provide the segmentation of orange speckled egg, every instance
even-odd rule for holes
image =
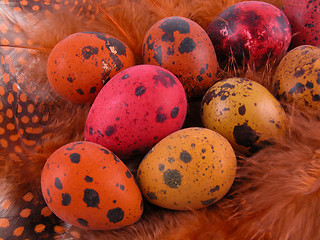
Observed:
[[[101,230],[117,229],[134,223],[141,218],[143,207],[142,196],[133,176],[124,163],[115,155],[107,149],[95,143],[80,141],[70,143],[63,146],[54,152],[47,160],[42,171],[41,182],[42,193],[47,204],[54,214],[64,221],[73,225],[84,229]]]
[[[96,96],[106,82],[120,71],[135,64],[134,55],[128,46],[119,40],[108,34],[96,32],[79,32],[68,36],[56,44],[49,56],[47,63],[47,76],[50,84],[55,91],[64,99],[77,104],[81,104],[93,101]]]
[[[140,164],[138,168],[137,177],[140,188],[145,198],[152,203],[161,207],[171,209],[178,210],[199,209],[211,205],[225,196],[234,182],[237,164],[235,154],[229,142],[221,135],[209,129],[197,127],[192,127],[176,131],[160,141],[145,157]]]
[[[165,18],[155,23],[149,30],[144,38],[143,47],[143,60],[145,64],[157,65],[165,68],[176,75],[182,83],[189,97],[192,98],[202,97],[205,92],[216,80],[216,75],[218,64],[216,54],[212,43],[206,32],[195,22],[189,19],[181,17],[174,16],[172,17]]]
[[[320,111],[320,50],[318,47],[307,45],[301,45],[289,51],[279,64],[273,77],[275,91],[275,95],[279,100],[289,104],[293,104],[300,109],[311,109],[316,111]]]
[[[215,84],[207,91],[202,100],[201,107],[201,115],[204,126],[218,132],[228,140],[235,150],[246,155],[250,155],[258,151],[265,146],[281,140],[286,134],[286,115],[284,110],[281,105],[273,95],[262,85],[252,80],[234,77],[236,78],[230,78],[220,81]]]

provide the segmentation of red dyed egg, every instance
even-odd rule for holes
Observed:
[[[84,229],[101,230],[107,230],[120,228],[134,223],[140,219],[143,209],[143,199],[139,188],[132,174],[123,162],[109,150],[97,144],[90,142],[81,141],[69,143],[56,150],[47,160],[42,172],[41,179],[41,185],[42,193],[47,204],[54,214],[64,221],[73,225]]]
[[[124,70],[112,78],[102,89],[96,98],[88,114],[86,122],[84,135],[86,140],[98,143],[106,147],[112,151],[122,159],[139,154],[143,154],[150,150],[156,143],[166,136],[182,127],[186,116],[187,104],[186,94],[182,85],[178,78],[173,74],[167,70],[161,67],[152,65],[137,65]]]
[[[291,44],[293,48],[300,45],[307,45],[320,46],[320,1],[298,0],[284,0],[283,5],[283,11],[289,20],[291,24],[292,28],[292,33],[293,35]]]
[[[283,55],[288,48],[291,40],[291,27],[287,18],[280,9],[268,3],[260,1],[244,1],[233,5],[222,12],[211,22],[206,30],[213,43],[219,61],[225,63],[233,56],[238,64],[249,63],[253,63],[256,67],[266,63],[267,59],[274,60]]]
[[[174,16],[162,19],[153,25],[146,34],[143,44],[143,60],[145,64],[149,64],[161,66],[176,75],[183,85],[189,97],[192,98],[202,97],[206,91],[216,80],[216,74],[218,65],[215,51],[211,41],[204,29],[194,21],[186,18]]]
[[[47,64],[47,74],[49,82],[53,89],[64,99],[77,104],[92,102],[105,83],[117,73],[126,68],[134,65],[135,61],[133,53],[124,43],[110,35],[104,33],[92,32],[80,32],[69,36],[57,43],[50,53]]]

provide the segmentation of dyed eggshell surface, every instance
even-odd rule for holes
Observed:
[[[126,68],[134,65],[135,61],[133,53],[124,43],[110,35],[97,32],[79,32],[69,36],[57,43],[50,53],[47,63],[47,74],[49,82],[53,89],[63,98],[74,103],[80,104],[92,102],[105,83],[117,73]]]
[[[258,67],[266,63],[268,59],[272,61],[282,56],[288,48],[291,40],[291,27],[287,18],[280,9],[268,3],[261,1],[244,1],[233,5],[227,8],[216,17],[213,20],[209,25],[206,30],[214,46],[219,62],[223,63],[229,61],[233,56],[238,64],[248,63],[252,63]]]
[[[316,111],[320,110],[320,51],[318,47],[307,45],[301,45],[289,51],[279,64],[273,77],[275,91],[275,95],[279,100],[296,106],[301,109],[312,109]]]
[[[84,229],[103,230],[115,229],[132,224],[138,220],[142,214],[143,208],[142,196],[133,176],[124,163],[110,151],[99,145],[92,142],[73,142],[63,146],[54,152],[47,160],[42,172],[41,181],[42,192],[45,200],[49,208],[61,219],[73,225]]]
[[[170,71],[176,75],[182,83],[187,93],[190,98],[202,97],[205,92],[216,80],[216,74],[218,65],[215,51],[210,39],[207,34],[201,26],[189,19],[181,17],[171,17],[165,18],[155,23],[149,30],[144,38],[143,47],[143,62],[146,64],[151,64],[160,66]]]
[[[111,79],[102,89],[95,100],[88,114],[85,126],[85,139],[103,145],[112,151],[122,159],[124,159],[139,154],[144,154],[150,150],[153,146],[163,138],[173,132],[181,128],[185,120],[187,108],[187,101],[185,92],[181,83],[172,73],[161,67],[150,65],[137,65],[124,70]]]
[[[264,87],[260,84],[254,81],[242,78],[228,78],[213,85],[204,96],[201,105],[201,115],[204,126],[219,133],[229,141],[235,150],[246,155],[250,155],[258,151],[265,146],[271,144],[276,141],[279,141],[286,136],[286,115],[282,107],[275,97]]]
[[[145,157],[139,166],[137,174],[138,183],[145,198],[152,203],[161,207],[176,210],[183,210],[198,209],[206,207],[214,203],[224,197],[234,182],[237,164],[235,154],[229,142],[219,134],[209,129],[195,127],[183,129],[175,132],[160,141]]]
[[[282,10],[288,19],[291,24],[292,30],[292,36],[291,47],[295,47],[301,45],[307,45],[320,46],[320,1],[295,0],[284,0]]]

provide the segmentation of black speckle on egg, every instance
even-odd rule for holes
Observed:
[[[124,212],[121,208],[117,207],[118,208],[110,209],[107,214],[107,218],[108,218],[110,222],[114,223],[118,223],[118,222],[122,221],[122,220],[124,217]]]
[[[312,89],[314,86],[315,85],[311,82],[307,81],[306,85],[305,85],[307,89]]]
[[[243,116],[246,112],[246,108],[245,105],[241,105],[238,109],[239,114]]]
[[[125,189],[124,185],[120,185],[120,190],[124,191],[123,190]]]
[[[163,178],[164,182],[168,187],[173,188],[179,188],[181,185],[182,180],[182,176],[180,172],[178,170],[174,169],[167,169],[163,174]]]
[[[147,192],[146,194],[149,199],[152,200],[157,200],[157,195],[153,192]]]
[[[70,194],[66,193],[62,193],[62,205],[64,206],[68,206],[71,202],[71,198]]]
[[[123,80],[129,78],[131,76],[127,74],[124,75],[120,78],[123,79]]]
[[[126,173],[125,173],[127,178],[131,178],[132,176],[131,172],[128,170],[127,169]]]
[[[207,206],[211,205],[212,204],[216,201],[217,198],[213,198],[208,200],[202,201],[201,200],[202,205]]]
[[[96,92],[97,88],[96,90],[96,87],[91,87],[90,90],[91,95],[92,94]]]
[[[88,59],[93,55],[97,54],[99,51],[100,50],[96,47],[88,46],[86,46],[82,48],[82,54],[81,54],[84,59]]]
[[[305,90],[305,85],[299,82],[297,82],[295,86],[291,89],[290,88],[289,94],[298,93],[303,93]]]
[[[81,226],[85,226],[88,227],[88,221],[84,220],[86,219],[78,218],[77,221]]]
[[[92,135],[94,134],[94,131],[92,127],[90,127],[89,130],[89,134]]]
[[[135,90],[135,95],[138,97],[142,96],[145,92],[146,90],[147,89],[143,86],[138,86]]]
[[[167,55],[171,56],[174,55],[174,49],[172,47],[168,47],[167,50]]]
[[[214,99],[218,97],[220,97],[220,100],[224,101],[225,100],[229,97],[230,93],[229,90],[234,88],[235,86],[235,85],[227,83],[224,83],[219,89],[219,91],[215,89],[212,89],[207,92],[204,96],[202,102],[202,104],[206,103],[207,105]]]
[[[153,58],[154,58],[161,67],[162,64],[162,51],[161,46],[158,46],[155,50]]]
[[[152,40],[152,35],[149,35],[146,40],[146,44],[147,44],[149,50],[152,50],[154,47],[154,41],[150,41]]]
[[[83,200],[87,205],[87,207],[98,207],[99,203],[100,203],[99,194],[93,189],[88,189],[88,188],[84,190],[84,195]]]
[[[169,157],[168,160],[169,163],[172,163],[176,160],[172,157]]]
[[[167,119],[167,115],[166,114],[162,112],[162,107],[160,107],[157,109],[156,122],[162,123]]]
[[[235,126],[233,131],[233,135],[236,143],[239,145],[243,146],[248,147],[252,146],[258,141],[259,137],[255,131],[245,123],[244,124]]]
[[[153,78],[155,81],[156,86],[159,82],[160,82],[165,88],[172,87],[176,84],[176,81],[173,76],[169,73],[159,69],[155,71],[157,74],[153,76]]]
[[[80,162],[80,156],[82,156],[78,153],[71,153],[69,157],[72,163],[76,163],[76,164]]]
[[[159,27],[164,33],[162,36],[161,40],[167,42],[173,42],[175,41],[174,36],[174,32],[178,31],[178,32],[182,34],[186,34],[190,32],[190,27],[188,22],[180,18],[176,17],[172,17],[162,22],[160,26]]]
[[[180,53],[180,54],[189,53],[193,51],[196,46],[196,44],[193,40],[192,38],[187,37],[183,39],[180,44],[178,48],[178,49]]]
[[[84,95],[84,91],[81,89],[76,89],[76,92],[80,95]]]
[[[198,82],[201,82],[203,79],[203,77],[199,75],[196,77],[196,78]]]
[[[171,118],[176,118],[179,112],[179,107],[175,107],[171,110],[170,114]]]
[[[67,77],[67,81],[71,83],[75,80],[71,77]]]
[[[320,101],[320,96],[317,94],[316,94],[312,96],[312,100],[317,102]]]
[[[191,162],[192,158],[191,156],[187,151],[183,150],[180,154],[179,158],[181,158],[179,159],[185,163],[187,163]]]
[[[216,185],[216,186],[211,189],[210,188],[210,193],[213,193],[220,190],[220,186],[218,185]]]
[[[106,36],[102,33],[96,33],[97,38],[98,38],[104,41],[105,43],[105,47],[109,49],[111,52],[110,48],[113,47],[116,49],[118,55],[122,55],[126,56],[126,47],[122,42],[117,39],[112,37],[108,37]],[[115,54],[111,54],[109,55],[113,55]]]
[[[161,164],[158,165],[159,171],[163,172],[162,171],[165,169],[165,165]]]
[[[111,154],[110,153],[107,149],[103,148],[99,148],[99,151],[100,149],[103,153],[107,154]]]
[[[295,76],[297,78],[303,76],[303,75],[305,72],[305,70],[303,69],[299,69],[301,70],[296,71],[293,76]]]
[[[91,183],[93,180],[93,178],[87,175],[84,179],[85,179],[86,182]]]
[[[108,136],[110,136],[116,132],[116,126],[115,125],[113,126],[107,126],[106,131],[105,129],[105,134]]]
[[[57,189],[62,190],[63,187],[61,182],[59,178],[57,176],[55,179],[55,183],[54,184]]]

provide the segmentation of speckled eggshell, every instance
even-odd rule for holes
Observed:
[[[122,70],[135,64],[134,55],[127,45],[119,40],[108,34],[96,32],[79,32],[70,35],[57,43],[50,53],[47,63],[47,74],[48,80],[51,86],[56,93],[66,100],[78,104],[91,103],[103,86],[109,79]]]
[[[158,142],[163,138],[173,132],[181,128],[185,120],[187,108],[187,101],[184,89],[180,81],[170,72],[162,67],[151,65],[137,65],[124,70],[111,79],[102,89],[95,100],[89,112],[85,125],[85,139],[103,145],[115,153],[122,159],[126,159],[132,156],[143,154],[147,152]]]
[[[283,3],[282,10],[287,17],[292,27],[292,36],[291,47],[293,48],[300,45],[307,45],[320,46],[320,1],[298,0],[284,0]]]
[[[218,64],[215,51],[210,39],[205,31],[195,22],[189,19],[182,17],[174,16],[162,19],[154,24],[149,30],[144,38],[143,47],[143,62],[146,64],[151,64],[160,66],[167,69],[176,75],[182,83],[189,97],[192,98],[202,97],[205,92],[216,80],[216,75]]]
[[[279,64],[273,77],[275,95],[279,100],[290,104],[302,109],[312,109],[317,111],[320,110],[320,51],[318,47],[307,45],[301,45],[289,51]]]
[[[265,146],[281,140],[286,134],[286,114],[282,107],[275,97],[264,87],[260,84],[252,80],[241,78],[228,78],[215,84],[207,91],[202,100],[201,107],[201,116],[204,126],[217,132],[226,138],[237,152],[242,153],[246,155],[250,155],[258,151]]]
[[[234,58],[237,64],[249,63],[259,67],[264,65],[268,60],[273,61],[283,56],[289,46],[292,37],[290,24],[287,18],[281,10],[269,3],[261,1],[242,1],[227,8],[212,20],[206,30],[213,44],[216,51],[218,60],[221,65],[227,64],[230,59]]]
[[[73,225],[84,229],[103,230],[117,229],[134,223],[140,219],[143,209],[143,202],[141,193],[131,173],[124,163],[115,155],[107,149],[95,143],[81,141],[67,144],[56,150],[47,160],[42,171],[41,182],[42,193],[47,204],[54,214],[64,221]]]
[[[218,201],[226,195],[234,182],[237,164],[236,157],[234,152],[229,142],[219,134],[209,129],[197,127],[192,127],[179,130],[163,139],[147,154],[138,167],[137,178],[140,188],[145,199],[156,205],[165,208],[177,210],[181,210],[200,209],[208,206]]]

